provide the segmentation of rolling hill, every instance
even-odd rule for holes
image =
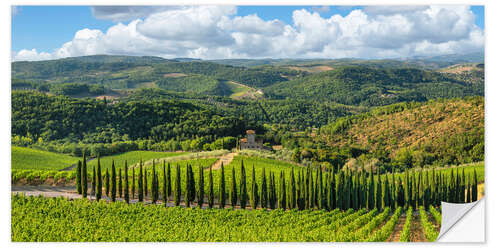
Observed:
[[[431,164],[436,161],[445,164],[459,164],[480,161],[484,160],[484,97],[472,97],[463,99],[441,100],[432,101],[425,103],[411,103],[397,104],[375,109],[370,112],[348,118],[340,119],[335,123],[322,127],[320,134],[313,139],[323,142],[331,147],[341,148],[346,147],[356,147],[370,154],[376,155],[385,152],[388,157],[396,161],[407,159],[408,163],[400,162],[398,164],[422,165]]]

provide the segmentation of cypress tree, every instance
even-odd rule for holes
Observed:
[[[105,184],[105,188],[106,196],[109,197],[110,193],[110,181],[109,170],[107,169],[106,168]]]
[[[304,184],[304,205],[305,209],[309,209],[311,208],[310,203],[310,189],[309,185],[310,179],[309,181],[310,175],[310,167],[308,166],[306,170],[305,178],[304,181],[303,186]]]
[[[221,164],[220,185],[219,188],[219,208],[224,208],[224,207],[226,203],[226,196],[225,179],[224,170],[224,166],[225,165]]]
[[[255,172],[255,167],[253,166],[252,170],[252,174],[251,191],[251,203],[252,209],[256,209],[258,204],[258,189],[256,181]]]
[[[460,188],[461,184],[460,177],[458,169],[456,174],[454,190],[455,198],[454,198],[456,203],[461,203],[464,201],[460,201]]]
[[[468,176],[466,197],[466,202],[469,203],[471,202],[471,179],[470,174],[469,172]]]
[[[159,195],[158,188],[158,178],[156,172],[154,160],[153,161],[152,173],[151,190],[151,199],[153,204],[155,204],[158,200]]]
[[[261,207],[265,209],[267,208],[268,199],[267,182],[265,172],[265,168],[263,168],[262,171],[262,176],[261,178],[262,180],[260,188],[260,195],[261,193],[260,199],[261,197],[260,201]]]
[[[276,191],[275,186],[274,173],[272,172],[270,172],[269,193],[269,205],[270,209],[275,209],[276,207]]]
[[[116,200],[116,171],[114,163],[114,159],[112,162],[111,179],[111,199],[114,203]]]
[[[78,194],[82,194],[82,179],[81,181],[82,164],[80,160],[79,160],[77,164],[76,171],[76,182],[77,192]]]
[[[245,209],[246,208],[247,200],[247,193],[246,180],[246,176],[245,169],[243,163],[243,161],[241,161],[241,166],[240,185],[240,203],[241,209]]]
[[[412,173],[412,204],[413,209],[417,209],[417,205],[418,195],[417,197],[418,192],[417,188],[416,173],[414,170]]]
[[[190,189],[191,187],[190,196],[190,201],[193,202],[195,201],[196,197],[196,186],[194,174],[192,166],[190,165],[189,169],[190,177]]]
[[[404,187],[405,201],[405,208],[406,210],[406,205],[411,203],[411,194],[410,179],[408,169],[405,169]]]
[[[315,170],[316,176],[317,177],[313,178],[313,202],[314,206],[315,206],[319,207],[318,200],[319,200],[318,193],[319,193],[318,191],[319,173],[318,169]]]
[[[357,171],[355,171],[354,174],[353,189],[352,194],[352,198],[351,198],[353,206],[354,209],[357,210],[359,209],[359,198],[358,200],[359,194],[359,190],[358,192],[359,186],[359,175]]]
[[[466,200],[466,196],[465,192],[466,186],[466,182],[464,168],[462,168],[461,185],[460,192],[461,190],[461,203],[464,203]]]
[[[336,207],[340,209],[344,210],[344,179],[345,181],[344,175],[344,171],[339,171],[338,177],[338,181],[336,187]]]
[[[366,208],[367,203],[366,198],[367,198],[366,191],[366,180],[365,173],[363,168],[361,168],[359,182],[359,208]]]
[[[198,207],[201,208],[203,207],[204,197],[204,171],[202,167],[198,167],[199,171],[198,176],[198,197],[197,204],[198,202]]]
[[[175,199],[175,206],[179,206],[180,205],[181,193],[181,173],[180,166],[181,165],[177,164],[176,173],[175,190],[174,201]]]
[[[324,205],[323,199],[324,197],[323,193],[322,176],[322,172],[320,167],[317,171],[317,178],[316,182],[317,188],[316,187],[317,192],[318,202],[317,200],[318,209],[324,209],[323,205]],[[290,209],[292,208],[291,206]]]
[[[124,172],[124,186],[124,198],[126,203],[128,204],[130,200],[129,197],[129,187],[128,176],[128,172],[127,161],[125,161]]]
[[[144,180],[143,181],[143,186],[144,198],[145,200],[148,194],[148,182],[147,178],[148,172],[146,167],[144,167],[144,172],[143,176]],[[154,160],[153,163],[154,165]]]
[[[86,157],[84,152],[83,156],[82,169],[81,179],[82,197],[85,198],[87,197],[88,187],[87,188],[88,180],[87,182],[88,174],[87,170]]]
[[[132,168],[132,174],[131,185],[131,189],[132,199],[135,199],[135,190],[136,192],[135,187],[135,170],[136,169]]]
[[[472,188],[472,192],[471,201],[473,202],[477,201],[478,197],[478,183],[476,170],[474,168],[473,177]]]
[[[139,165],[140,167],[138,175],[138,201],[141,202],[142,202],[144,198],[143,193],[144,195],[143,188],[143,175],[142,160],[141,160]]]
[[[397,205],[397,188],[395,180],[395,174],[393,169],[392,171],[392,175],[391,196],[392,197],[391,201],[391,207],[394,211],[396,209]]]
[[[171,170],[170,163],[168,163],[167,168],[167,182],[166,180],[167,184],[167,201],[169,196],[170,197],[172,193],[171,176]]]
[[[384,176],[383,197],[383,208],[390,207],[391,207],[390,202],[390,189],[389,185],[388,176],[386,173]]]
[[[91,185],[91,195],[96,195],[96,170],[94,165],[93,168],[92,176]]]
[[[351,208],[351,197],[352,181],[351,183],[352,178],[350,174],[350,170],[349,170],[347,171],[346,171],[344,183],[345,184],[344,189],[345,199],[344,197],[344,202],[343,206],[344,210]]]
[[[213,180],[212,167],[210,167],[209,178],[209,189],[208,200],[208,204],[209,208],[213,208],[214,202],[214,193]]]
[[[190,207],[191,195],[191,178],[189,169],[191,165],[187,164],[186,169],[186,174],[185,191],[185,203],[186,207]]]
[[[99,201],[101,199],[102,195],[102,177],[101,170],[100,159],[98,156],[97,171],[97,187],[96,200]]]
[[[329,195],[330,199],[329,206],[330,210],[334,210],[336,207],[336,203],[335,205],[336,199],[336,193],[335,186],[336,188],[335,179],[335,174],[332,169],[331,171],[329,185]]]
[[[120,167],[118,170],[119,175],[118,186],[118,190],[119,196],[120,198],[124,197],[122,195],[122,170]]]
[[[372,167],[370,167],[368,192],[368,209],[372,209],[375,208],[375,193],[374,195],[375,190],[374,189],[375,185],[374,180],[373,171]]]
[[[162,197],[164,205],[167,206],[168,199],[167,190],[167,183],[166,168],[165,159],[163,162],[163,172],[162,189]]]
[[[232,208],[234,209],[237,204],[237,186],[235,178],[235,169],[233,166],[232,170],[231,181],[230,196],[230,200]]]
[[[314,203],[315,205],[314,198],[314,186],[312,174],[312,170],[309,171],[308,187],[308,209],[314,209]]]
[[[278,204],[278,208],[286,210],[286,183],[285,178],[283,174],[283,171],[281,171],[280,174],[280,200]]]
[[[291,209],[293,209],[297,207],[297,197],[296,190],[297,192],[295,180],[293,168],[292,171],[290,173],[290,188],[289,193],[290,201],[288,207]]]
[[[377,178],[376,195],[376,207],[380,212],[382,209],[382,180],[380,179],[380,175],[381,174],[377,173]]]
[[[398,178],[397,195],[397,205],[401,207],[403,207],[405,202],[404,193],[402,182],[401,178],[399,176]]]

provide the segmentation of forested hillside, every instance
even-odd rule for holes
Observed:
[[[375,109],[363,114],[340,119],[335,122],[321,128],[318,134],[309,134],[308,139],[299,144],[295,157],[323,161],[328,161],[334,165],[350,167],[372,166],[387,170],[393,168],[402,169],[432,165],[460,164],[484,160],[484,100],[481,96],[462,99],[442,100],[431,101],[426,103],[401,103]],[[310,148],[305,145],[323,145],[322,147]]]
[[[425,101],[438,98],[451,98],[478,95],[484,95],[484,83],[470,84],[436,72],[417,69],[376,69],[365,67],[348,66],[339,68],[329,71],[315,74],[285,82],[277,83],[263,90],[267,97],[281,99],[285,98],[304,99],[313,99],[323,101],[330,101],[350,105],[378,106],[407,101]]]

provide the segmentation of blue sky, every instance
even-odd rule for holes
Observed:
[[[111,27],[116,26],[118,22],[109,18],[96,18],[89,6],[19,6],[13,11],[12,24],[12,51],[16,53],[22,50],[30,50],[35,49],[38,53],[45,52],[51,54],[65,43],[72,41],[78,31],[88,29],[93,31],[98,30],[104,33]],[[295,28],[298,32],[302,31],[294,26],[294,11],[306,10],[305,18],[313,18],[310,14],[317,13],[324,21],[337,13],[344,18],[355,10],[360,10],[369,14],[370,12],[359,6],[314,6],[238,6],[234,15],[229,12],[221,14],[231,18],[240,17],[256,14],[261,21],[269,23],[276,19]],[[473,6],[469,8],[474,13],[474,24],[484,33],[484,6]],[[253,57],[250,51],[235,53],[242,48],[231,47],[233,56],[237,54],[243,57]],[[253,48],[252,52],[260,57],[266,57],[263,48]],[[322,48],[325,52],[327,44],[320,48],[313,48],[307,52],[312,56],[317,55],[318,50]],[[281,51],[269,54],[269,58],[280,55],[287,55],[286,52]],[[185,50],[180,56],[196,53],[191,45],[191,52]],[[140,17],[143,21],[155,13],[149,12]],[[378,54],[392,56],[396,53],[379,51]],[[303,48],[298,48],[290,56],[299,55]],[[213,44],[205,48],[200,43],[200,48],[214,49]],[[372,54],[376,53],[368,47],[362,47],[368,51]],[[126,25],[133,20],[120,20]],[[408,11],[403,11],[403,16],[410,15]],[[207,54],[207,58],[220,56],[220,54],[210,56]],[[154,53],[145,49],[145,54]],[[352,53],[345,49],[346,55]],[[400,45],[396,45],[394,49],[399,49]],[[128,52],[119,50],[121,54]],[[381,13],[386,14],[385,9]],[[221,57],[227,57],[227,53]],[[429,35],[428,40],[433,36]],[[282,29],[283,33],[287,29]],[[450,32],[450,37],[454,36]],[[330,47],[340,47],[331,45]],[[315,20],[310,19],[311,23]]]

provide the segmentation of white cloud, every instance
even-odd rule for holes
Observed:
[[[29,50],[23,49],[18,52],[12,52],[12,57],[13,61],[31,61],[48,60],[53,59],[53,56],[49,53],[44,52],[40,52],[40,53],[35,49]]]
[[[98,54],[150,55],[169,57],[193,57],[206,59],[221,58],[333,58],[352,57],[377,58],[404,57],[418,55],[430,55],[450,53],[462,53],[484,49],[484,31],[474,24],[474,15],[467,6],[403,6],[387,8],[369,7],[362,10],[353,10],[346,16],[335,15],[325,18],[320,16],[317,11],[297,10],[292,13],[293,23],[288,25],[279,20],[264,20],[257,15],[237,16],[237,9],[233,6],[175,6],[159,11],[153,11],[143,18],[135,19],[127,24],[119,23],[109,28],[105,33],[99,30],[82,29],[76,33],[73,39],[51,53],[24,50],[14,53],[13,60],[41,60],[52,58]],[[127,13],[128,9],[108,10],[110,17],[118,13]]]
[[[181,6],[91,6],[91,11],[94,17],[98,19],[106,20],[110,20],[118,22],[128,21],[149,16],[151,14],[164,11],[183,8]]]

